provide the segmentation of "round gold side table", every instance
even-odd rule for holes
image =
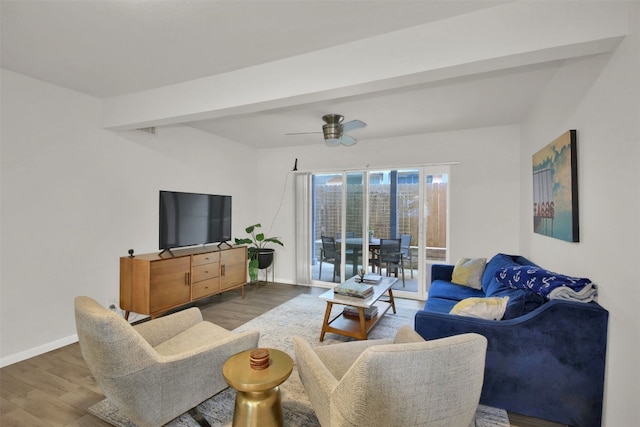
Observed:
[[[260,427],[283,426],[283,418],[279,386],[290,376],[293,366],[293,361],[289,355],[277,349],[268,349],[270,361],[269,367],[261,370],[252,369],[250,365],[250,355],[253,349],[236,354],[229,358],[223,366],[223,375],[226,382],[237,391],[233,421],[233,427]]]

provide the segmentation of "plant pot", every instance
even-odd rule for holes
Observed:
[[[260,249],[256,251],[257,258],[258,262],[258,269],[265,269],[271,266],[273,262],[275,250],[270,248],[266,248],[264,249]]]

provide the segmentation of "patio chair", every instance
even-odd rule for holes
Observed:
[[[409,261],[410,273],[412,279],[413,277],[413,265],[411,247],[410,248],[412,238],[411,235],[404,234],[400,236],[401,244],[401,251],[404,259],[408,259]]]
[[[322,243],[322,247],[320,251],[320,258],[319,275],[318,279],[322,281],[322,266],[323,262],[327,262],[333,264],[333,282],[337,281],[336,280],[336,276],[339,276],[341,260],[341,253],[339,248],[336,244],[336,240],[332,237],[326,236],[321,236]],[[348,249],[346,254],[353,254],[352,250]]]
[[[401,249],[401,239],[380,239],[380,248],[378,256],[373,261],[379,268],[381,273],[383,265],[386,267],[386,275],[389,276],[392,269],[394,270],[396,278],[398,275],[398,270],[401,270],[403,287],[405,287],[405,279],[403,255]]]

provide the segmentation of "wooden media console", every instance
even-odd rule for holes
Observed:
[[[120,258],[120,306],[125,312],[126,319],[131,311],[156,317],[170,310],[209,296],[240,287],[244,298],[244,286],[247,282],[247,246],[236,246],[228,248],[206,247],[179,249],[172,252],[142,254]]]

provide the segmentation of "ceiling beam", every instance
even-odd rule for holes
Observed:
[[[174,124],[254,112],[398,88],[487,72],[612,51],[627,32],[626,7],[608,2],[515,2],[346,44],[222,74],[136,93],[109,98],[102,101],[103,127],[118,130],[128,130],[143,127]]]

